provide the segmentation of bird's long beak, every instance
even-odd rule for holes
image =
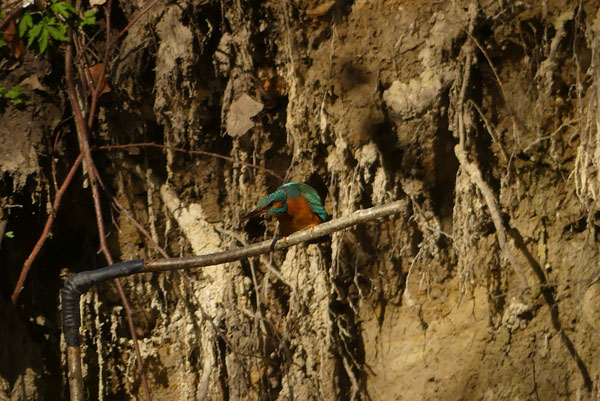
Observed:
[[[259,216],[265,213],[267,210],[269,206],[268,205],[261,208],[255,209],[251,211],[246,215],[243,217],[242,218],[242,222],[249,219]]]

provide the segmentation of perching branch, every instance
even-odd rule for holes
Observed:
[[[290,235],[286,240],[281,239],[275,242],[269,240],[248,246],[227,251],[198,256],[168,259],[144,260],[144,272],[179,270],[184,269],[202,267],[227,263],[252,257],[267,253],[273,250],[282,250],[292,246],[318,238],[360,223],[391,215],[402,213],[406,210],[406,201],[396,201],[391,203],[367,209],[356,211],[350,215],[323,223],[311,229],[303,230]]]
[[[119,263],[97,270],[81,272],[70,277],[61,291],[63,328],[68,354],[69,376],[69,383],[72,401],[83,401],[83,384],[81,364],[79,329],[81,322],[79,303],[80,296],[88,290],[92,285],[108,280],[145,272],[178,270],[226,263],[248,258],[269,252],[273,250],[281,250],[343,229],[354,225],[379,218],[404,212],[407,207],[405,201],[396,201],[391,203],[364,210],[360,210],[348,216],[333,220],[310,229],[291,234],[286,240],[281,240],[274,243],[268,240],[245,247],[211,254],[184,258],[144,260],[137,260]]]
[[[405,201],[397,201],[368,209],[356,211],[350,215],[323,223],[313,228],[297,232],[282,240],[273,243],[269,240],[244,247],[205,255],[179,258],[172,258],[140,260],[119,263],[97,270],[81,272],[70,277],[61,292],[63,303],[63,327],[68,347],[79,345],[79,328],[80,324],[79,307],[79,297],[93,285],[110,279],[148,272],[179,270],[222,264],[249,258],[270,252],[274,250],[280,250],[336,232],[357,224],[377,219],[383,217],[403,213],[407,207]]]

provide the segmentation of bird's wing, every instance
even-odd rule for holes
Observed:
[[[329,220],[329,216],[326,211],[322,204],[321,198],[315,189],[308,185],[300,183],[298,185],[301,193],[307,201],[312,211],[324,222]]]

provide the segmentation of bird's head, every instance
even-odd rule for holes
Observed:
[[[265,213],[270,214],[276,214],[283,213],[287,211],[287,195],[285,191],[279,188],[278,190],[268,195],[261,200],[257,205],[257,207],[242,218],[242,221],[248,219],[259,216]]]

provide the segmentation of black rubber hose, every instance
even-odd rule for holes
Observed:
[[[81,323],[79,301],[80,303],[80,296],[88,290],[93,285],[107,280],[130,275],[143,271],[143,259],[130,261],[113,264],[100,269],[81,272],[74,275],[69,278],[61,291],[62,303],[62,312],[63,330],[67,346],[80,346],[80,341],[79,330]]]

